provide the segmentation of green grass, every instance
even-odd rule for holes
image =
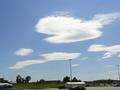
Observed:
[[[62,86],[65,84],[58,82],[45,82],[43,83],[23,83],[13,84],[16,89],[18,90],[31,89],[38,89],[51,88],[59,88],[57,87]],[[92,83],[88,85],[90,86],[88,87],[96,87],[101,85],[98,83]],[[106,85],[105,84],[105,86],[106,86]],[[103,86],[102,85],[102,87],[103,87]]]
[[[22,84],[13,84],[14,86],[17,90],[30,89],[37,89],[50,88],[57,88],[61,85],[63,84],[61,83],[22,83],[24,84],[20,83]]]

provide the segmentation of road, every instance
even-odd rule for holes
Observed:
[[[87,90],[120,90],[120,87],[88,87]]]
[[[85,89],[90,90],[120,90],[120,87],[88,87]],[[54,89],[50,88],[52,89],[38,89],[41,90],[57,90],[59,89]],[[37,89],[24,89],[27,90],[39,90]],[[65,90],[67,89],[62,89]]]

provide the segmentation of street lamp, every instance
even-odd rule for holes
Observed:
[[[72,64],[71,63],[72,59],[69,59],[70,71],[70,81],[72,81]]]
[[[118,69],[118,76],[120,82],[120,65],[119,64],[117,65]]]

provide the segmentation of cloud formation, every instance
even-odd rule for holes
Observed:
[[[70,16],[70,12],[66,11],[57,11],[53,12],[54,16]]]
[[[107,68],[112,68],[114,66],[112,65],[107,65],[103,67]]]
[[[81,54],[79,53],[73,53],[59,52],[52,52],[54,53],[50,53],[39,55],[42,57],[46,60],[48,61],[52,61],[63,60],[75,59],[79,57],[80,57]]]
[[[28,48],[21,48],[15,52],[15,55],[22,56],[27,56],[34,52],[32,49]]]
[[[21,69],[26,67],[27,66],[33,65],[34,64],[38,64],[45,63],[47,61],[39,60],[27,60],[23,61],[20,61],[18,62],[14,65],[8,68],[11,69]]]
[[[103,58],[109,58],[113,56],[114,55],[115,55],[119,56],[120,54],[120,45],[107,46],[95,44],[96,45],[91,45],[88,50],[88,51],[93,52],[104,52],[104,54]]]
[[[80,65],[78,64],[73,64],[72,67],[78,67]]]
[[[56,52],[52,53],[48,53],[40,55],[40,59],[30,60],[26,60],[17,62],[16,64],[8,68],[11,69],[21,69],[34,64],[39,64],[46,63],[52,61],[60,61],[64,60],[75,59],[79,58],[81,54],[79,53],[74,53],[60,52]]]
[[[84,20],[79,18],[75,18],[71,16],[62,16],[64,15],[60,16],[59,15],[57,16],[55,15],[42,18],[43,19],[40,19],[36,25],[36,31],[40,33],[42,33],[48,35],[48,36],[45,40],[52,43],[69,43],[81,41],[92,39],[94,39],[100,37],[102,35],[102,31],[99,29],[102,29],[105,25],[109,24],[115,20],[119,18],[120,18],[120,14],[118,11],[118,13],[102,14],[98,14],[94,16],[91,20]]]

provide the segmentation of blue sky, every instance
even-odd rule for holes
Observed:
[[[95,0],[89,1],[91,0],[0,0],[0,62],[1,60],[0,67],[0,74],[4,77],[9,80],[15,80],[15,77],[19,74],[23,76],[31,75],[33,81],[38,80],[42,78],[49,80],[54,79],[62,79],[65,75],[69,75],[69,64],[68,59],[73,59],[72,63],[73,67],[73,76],[75,76],[79,79],[84,80],[107,79],[109,78],[114,79],[118,79],[117,73],[117,69],[116,65],[120,63],[119,58],[120,60],[120,34],[119,36],[120,30],[120,7],[119,5],[120,1],[109,0],[109,1],[100,0],[102,1]]]

